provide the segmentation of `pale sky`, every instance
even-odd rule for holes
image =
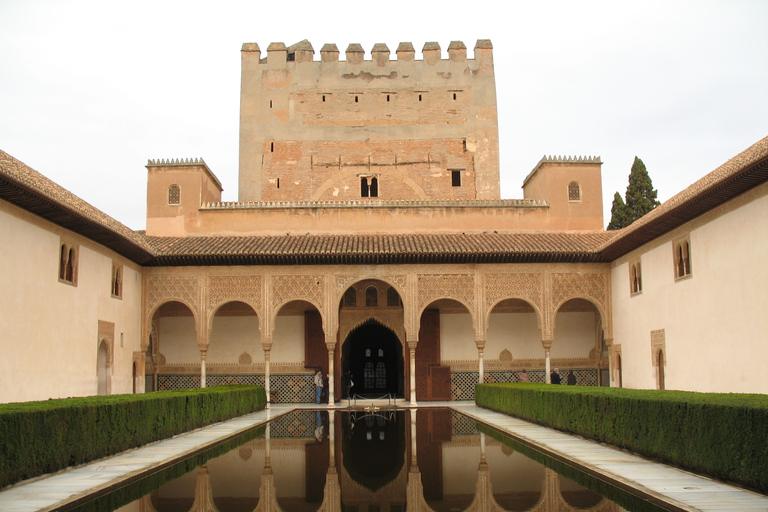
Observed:
[[[522,181],[543,155],[601,156],[605,220],[608,224],[614,191],[624,194],[634,155],[642,158],[663,202],[768,134],[768,0],[652,1],[363,2],[107,1],[0,0],[0,148],[131,228],[145,228],[147,159],[202,157],[224,185],[224,200],[237,200],[240,49],[244,42],[257,42],[264,51],[270,42],[294,43],[306,38],[314,45],[317,60],[323,43],[335,43],[343,54],[349,43],[360,43],[368,54],[375,43],[386,43],[393,53],[400,41],[412,41],[418,54],[426,41],[438,41],[446,57],[450,41],[463,40],[471,53],[477,39],[491,39],[494,49],[500,137],[502,198],[520,198]]]

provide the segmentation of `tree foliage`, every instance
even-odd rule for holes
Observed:
[[[641,158],[635,157],[629,177],[629,181],[624,202],[616,191],[611,211],[612,216],[607,229],[612,230],[625,228],[661,204],[657,199],[657,191],[653,187],[652,181]]]

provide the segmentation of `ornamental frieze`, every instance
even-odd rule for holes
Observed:
[[[601,305],[604,311],[606,310],[606,302],[608,283],[608,274],[598,273],[557,273],[551,275],[551,303],[553,307],[556,307],[565,301],[577,297],[593,299]]]
[[[485,278],[485,302],[486,310],[490,310],[497,303],[502,300],[510,298],[523,298],[529,301],[536,306],[541,312],[543,301],[543,274],[539,273],[507,273],[503,274],[488,274]]]
[[[235,300],[241,301],[251,305],[257,311],[261,309],[262,283],[262,276],[210,276],[208,286],[208,307],[211,310],[219,306],[223,303]]]
[[[435,300],[444,298],[457,299],[468,305],[471,311],[474,309],[475,301],[475,286],[474,275],[470,274],[423,274],[418,276],[418,301],[419,309],[426,307],[429,303]]]
[[[276,275],[271,277],[271,306],[273,308],[293,300],[306,300],[315,304],[322,310],[325,302],[324,297],[324,285],[325,277],[321,275]]]
[[[179,300],[188,304],[198,310],[200,309],[199,298],[198,278],[195,276],[150,276],[148,280],[148,289],[147,294],[148,300],[147,307],[150,312],[158,304],[172,300]]]

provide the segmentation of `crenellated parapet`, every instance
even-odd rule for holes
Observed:
[[[367,60],[365,50],[360,43],[350,43],[346,49],[344,61],[340,61],[340,51],[335,43],[325,43],[321,48],[319,61],[314,60],[315,51],[311,43],[306,39],[287,47],[283,42],[272,42],[267,49],[267,56],[262,58],[260,46],[256,43],[246,43],[242,45],[241,51],[246,53],[255,54],[261,64],[278,64],[292,62],[300,63],[315,62],[345,62],[350,65],[359,65],[367,61],[382,66],[391,61],[391,51],[386,43],[376,43],[371,49]],[[430,65],[435,65],[442,60],[457,62],[467,61],[467,46],[461,41],[452,41],[447,48],[447,55],[444,60],[440,44],[436,42],[426,42],[422,49],[422,61]],[[395,53],[395,61],[410,62],[417,61],[413,44],[409,42],[400,42]],[[473,60],[486,60],[491,59],[493,46],[489,39],[481,39],[476,42],[474,49],[475,56]]]

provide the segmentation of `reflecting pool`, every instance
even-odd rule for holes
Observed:
[[[298,512],[330,511],[351,512],[394,512],[417,511],[451,512],[554,511],[587,510],[598,511],[659,510],[628,493],[619,490],[538,453],[528,447],[450,409],[428,408],[415,410],[299,410],[289,413],[232,441],[83,506],[77,510],[164,512],[212,511],[229,512],[273,511]]]

